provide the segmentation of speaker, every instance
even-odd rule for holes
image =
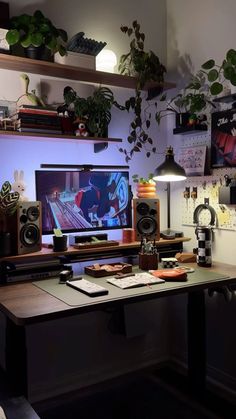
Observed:
[[[137,199],[133,199],[133,220],[134,218],[133,227],[135,230],[135,240],[139,241],[144,237],[150,240],[160,240],[160,217],[159,204],[159,200],[155,198],[139,198]]]
[[[41,211],[41,202],[37,201],[23,201],[19,203],[18,208],[12,216],[6,218],[7,224],[7,229],[10,233],[11,237],[11,254],[16,255],[21,255],[38,251],[41,249],[42,234]]]

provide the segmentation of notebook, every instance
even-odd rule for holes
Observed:
[[[126,289],[138,287],[147,285],[148,286],[165,282],[165,280],[160,278],[155,277],[151,274],[147,273],[138,273],[133,276],[122,278],[117,278],[111,277],[106,279],[108,283],[110,283],[122,289]]]

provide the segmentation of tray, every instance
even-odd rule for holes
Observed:
[[[121,263],[115,263],[103,264],[103,265],[94,263],[96,264],[89,266],[85,267],[85,273],[92,276],[97,278],[107,276],[112,276],[117,274],[120,273],[124,274],[133,272],[132,271],[132,266],[131,264]],[[111,270],[107,270],[102,267],[106,267],[109,266],[114,268],[117,267],[117,269]],[[100,270],[95,268],[96,266],[100,266]]]

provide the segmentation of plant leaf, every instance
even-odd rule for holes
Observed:
[[[215,65],[215,60],[211,59],[207,61],[201,66],[201,67],[206,70],[208,70],[212,69]]]

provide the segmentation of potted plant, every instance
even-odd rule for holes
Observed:
[[[27,57],[38,59],[42,56],[42,51],[45,49],[49,51],[52,56],[58,51],[62,56],[66,54],[65,44],[68,38],[65,30],[56,28],[50,20],[44,16],[41,11],[37,10],[33,15],[23,14],[10,18],[10,28],[6,35],[6,40],[10,46],[14,46],[18,45],[22,46]]]
[[[148,158],[152,152],[156,153],[156,148],[153,144],[153,141],[148,132],[151,122],[151,114],[149,110],[149,105],[148,100],[153,97],[149,95],[143,107],[142,90],[146,83],[152,81],[158,82],[160,86],[155,92],[155,96],[162,92],[162,85],[164,81],[164,76],[166,69],[157,56],[153,51],[146,52],[144,48],[145,34],[140,31],[140,24],[135,20],[133,22],[131,27],[125,26],[121,26],[121,31],[129,36],[131,39],[129,52],[121,56],[118,69],[120,73],[135,77],[137,81],[136,83],[135,94],[128,99],[125,104],[125,108],[128,112],[133,111],[134,117],[130,125],[130,132],[128,137],[128,141],[131,146],[130,152],[123,148],[119,148],[120,152],[124,153],[126,162],[130,160],[135,152],[139,152],[144,148]]]
[[[146,178],[142,177],[141,177],[137,174],[132,175],[133,182],[137,184],[136,189],[137,198],[155,198],[156,196],[156,183],[153,179],[154,174],[150,173]]]
[[[190,127],[195,126],[201,124],[206,124],[206,116],[204,113],[209,105],[215,108],[215,106],[212,100],[209,88],[206,84],[206,77],[200,70],[196,75],[192,75],[190,81],[185,88],[183,88],[181,92],[175,95],[174,97],[167,99],[167,95],[165,94],[161,96],[160,101],[165,101],[167,106],[163,109],[157,111],[155,115],[156,120],[159,126],[162,118],[174,113],[175,115],[176,128]]]
[[[99,88],[95,90],[93,94],[87,98],[83,98],[78,95],[72,87],[68,86],[64,88],[64,97],[65,103],[69,108],[72,105],[76,118],[77,118],[85,123],[86,121],[86,127],[88,132],[90,136],[103,137],[107,137],[108,133],[108,126],[111,120],[111,109],[113,105],[121,109],[121,107],[114,99],[113,92],[109,88],[100,86]]]

